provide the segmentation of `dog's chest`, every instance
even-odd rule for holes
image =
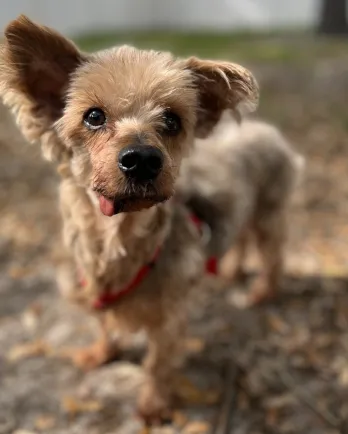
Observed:
[[[117,215],[111,218],[100,216],[97,222],[101,240],[101,249],[99,261],[102,280],[106,283],[118,286],[125,284],[131,279],[144,264],[146,264],[153,255],[155,250],[163,244],[167,229],[166,221],[162,210],[154,208],[143,212]]]

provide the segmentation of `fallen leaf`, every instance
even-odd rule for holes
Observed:
[[[185,339],[185,348],[190,352],[194,353],[198,353],[203,351],[205,347],[205,343],[203,339],[192,337]]]
[[[143,426],[142,426],[139,432],[139,434],[151,434],[151,430],[150,426],[145,425]]]
[[[266,415],[266,424],[270,427],[276,427],[278,423],[279,419],[279,412],[277,408],[271,408],[267,410]]]
[[[31,431],[25,430],[20,430],[22,429],[18,430],[17,430],[12,433],[13,434],[36,434],[36,433]]]
[[[333,278],[337,278],[341,277],[342,278],[346,277],[347,273],[347,268],[342,265],[334,263],[329,262],[329,260],[326,261],[329,263],[324,263],[324,265],[321,270],[323,275],[328,278],[332,277]]]
[[[287,392],[280,395],[272,396],[268,398],[265,399],[265,404],[264,402],[265,407],[267,410],[274,409],[282,409],[288,406],[292,405],[296,402],[296,398],[293,393],[292,393]]]
[[[171,426],[161,426],[157,427],[152,427],[151,431],[151,434],[174,434],[176,433],[175,429]]]
[[[341,385],[346,386],[348,385],[348,367],[344,367],[341,371],[339,377],[339,381]]]
[[[80,413],[91,413],[100,411],[102,409],[102,405],[99,401],[93,400],[80,400],[74,397],[67,396],[62,399],[62,407],[64,412],[72,416],[74,416]]]
[[[15,266],[11,266],[8,272],[9,276],[13,279],[22,279],[27,277],[33,274],[33,269],[32,269],[29,267],[18,266],[14,265]]]
[[[40,340],[35,341],[24,344],[18,345],[11,348],[7,355],[7,360],[10,362],[16,362],[22,359],[33,357],[42,356],[46,355],[50,352],[48,347],[46,343]]]
[[[182,434],[203,434],[208,432],[211,430],[211,426],[207,422],[201,421],[195,421],[188,424],[187,424],[185,428],[182,432],[184,433]]]
[[[335,337],[330,333],[321,333],[315,338],[314,343],[316,348],[319,349],[325,349],[329,347],[334,344],[335,340]]]
[[[30,331],[32,331],[36,329],[39,323],[39,319],[42,313],[42,307],[38,304],[34,304],[31,306],[23,312],[22,319],[22,323],[24,327]]]
[[[173,414],[173,423],[180,429],[181,429],[185,426],[188,421],[188,420],[187,416],[183,413],[178,411],[175,411]]]
[[[49,415],[42,415],[35,420],[35,426],[38,430],[42,431],[46,431],[53,428],[54,427],[56,423],[56,419],[53,417]]]
[[[219,401],[220,395],[220,391],[213,389],[205,389],[203,390],[198,388],[191,382],[187,378],[181,377],[176,379],[175,383],[175,387],[176,393],[180,399],[188,403],[199,405],[211,405],[215,404]]]
[[[273,313],[268,315],[267,316],[267,321],[271,329],[276,332],[283,334],[286,334],[290,329],[289,325],[285,323],[282,318],[278,315],[277,315]]]

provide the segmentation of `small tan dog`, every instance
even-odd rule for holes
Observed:
[[[245,307],[272,298],[276,295],[283,269],[283,249],[286,236],[286,213],[292,192],[303,170],[304,158],[293,151],[283,136],[275,127],[259,121],[245,120],[240,125],[226,112],[213,132],[207,139],[197,140],[195,150],[184,163],[177,186],[177,195],[201,220],[210,224],[211,236],[208,245],[208,254],[221,258],[219,270],[222,277],[229,281],[239,280],[245,275],[243,267],[249,238],[254,237],[258,247],[262,263],[261,275],[254,283],[250,292],[246,297],[236,297],[236,301]]]
[[[49,28],[37,25],[22,16],[9,24],[5,31],[5,42],[0,51],[0,92],[5,104],[11,108],[22,132],[29,141],[40,141],[45,157],[56,162],[61,175],[60,198],[64,227],[64,239],[71,253],[72,259],[62,287],[63,291],[89,308],[100,320],[104,336],[93,347],[76,353],[74,358],[82,367],[91,367],[103,363],[112,355],[107,332],[116,328],[132,331],[145,328],[149,339],[149,350],[144,362],[147,379],[140,392],[138,406],[141,414],[149,424],[161,420],[171,404],[173,375],[181,351],[182,333],[185,326],[185,314],[191,292],[199,283],[204,273],[204,250],[200,234],[190,220],[186,209],[178,203],[166,202],[172,195],[183,157],[189,153],[195,137],[206,137],[218,121],[223,111],[229,109],[238,116],[243,107],[250,110],[256,107],[258,91],[254,77],[241,66],[225,62],[205,61],[197,58],[177,59],[168,53],[138,50],[128,46],[118,47],[92,54],[81,53],[73,43]]]

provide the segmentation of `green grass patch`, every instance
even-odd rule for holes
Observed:
[[[282,32],[262,33],[179,33],[163,32],[145,32],[111,33],[88,35],[76,38],[76,41],[83,50],[92,51],[116,45],[127,43],[137,47],[147,49],[168,50],[180,56],[199,55],[197,56],[226,59],[233,59],[238,61],[267,63],[271,62],[280,63],[307,63],[322,58],[334,57],[348,55],[348,39],[331,39],[319,38],[307,32],[287,33]]]

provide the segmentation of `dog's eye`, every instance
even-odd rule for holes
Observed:
[[[90,129],[94,130],[98,129],[104,125],[106,121],[106,117],[104,113],[101,109],[97,108],[91,108],[85,113],[84,118],[84,124]]]
[[[178,135],[181,130],[182,126],[180,117],[174,113],[170,111],[166,111],[163,116],[163,119],[165,127],[163,132],[168,135],[173,136]]]

